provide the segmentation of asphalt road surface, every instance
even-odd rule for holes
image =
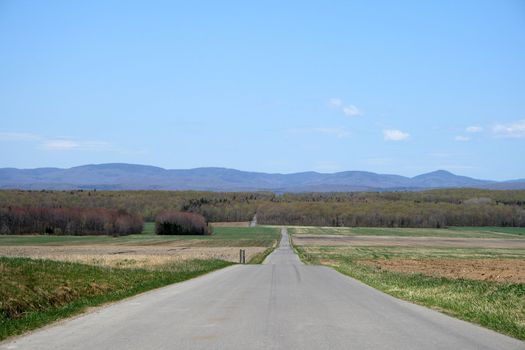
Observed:
[[[525,343],[416,305],[401,301],[366,286],[327,267],[303,265],[290,247],[287,234],[284,229],[280,248],[268,257],[264,265],[236,265],[189,281],[159,289],[66,321],[0,345],[0,349],[58,349],[62,350],[83,349],[255,349],[444,349],[525,349]]]

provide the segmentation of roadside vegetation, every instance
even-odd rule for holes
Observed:
[[[357,279],[373,287],[396,297],[432,308],[436,310],[467,321],[473,322],[525,341],[525,249],[467,248],[406,247],[372,247],[338,246],[299,246],[294,243],[294,247],[304,262],[329,266],[344,274]]]
[[[266,258],[267,257],[276,249],[279,241],[276,241],[273,246],[270,247],[261,252],[256,254],[249,259],[248,263],[251,264],[262,264]]]
[[[66,317],[77,314],[91,307],[118,300],[149,290],[177,282],[183,281],[227,266],[232,263],[219,260],[200,260],[180,261],[175,263],[146,268],[115,268],[58,261],[0,257],[0,340],[28,331]]]

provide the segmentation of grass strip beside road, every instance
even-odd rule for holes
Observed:
[[[253,256],[248,262],[248,264],[262,264],[268,255],[269,255],[274,251],[275,247],[276,246],[268,248],[267,249]]]
[[[87,308],[122,299],[139,293],[185,280],[231,265],[231,263],[220,260],[191,260],[178,262],[150,269],[113,268],[58,261],[0,257],[0,340],[40,327],[60,319],[81,313]]]
[[[331,266],[341,273],[357,279],[370,286],[398,298],[419,304],[467,321],[472,322],[525,341],[525,283],[505,283],[429,276],[418,273],[404,273],[388,271],[373,266],[369,266],[359,263],[360,259],[371,258],[377,259],[379,255],[385,255],[384,247],[378,255],[374,253],[375,248],[338,250],[332,247],[307,247],[295,246],[294,248],[305,263]]]
[[[271,228],[277,230],[278,230],[279,234],[277,238],[278,239],[274,241],[273,245],[262,252],[257,254],[250,259],[248,263],[251,264],[262,264],[266,258],[267,257],[279,246],[279,244],[281,236],[280,229],[278,229],[274,227]]]

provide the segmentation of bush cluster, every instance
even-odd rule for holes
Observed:
[[[117,236],[137,233],[141,233],[143,229],[143,220],[139,215],[130,213],[124,210],[115,210],[100,208],[70,208],[0,207],[0,234],[39,234],[62,235],[113,235]]]
[[[162,235],[206,235],[211,234],[211,230],[203,216],[199,214],[187,212],[170,211],[166,211],[157,216],[155,225],[157,234]]]

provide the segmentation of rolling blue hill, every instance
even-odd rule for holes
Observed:
[[[333,173],[306,172],[289,174],[276,174],[256,172],[250,172],[224,168],[201,168],[182,170],[172,170],[151,166],[117,163],[110,164],[86,165],[65,169],[55,168],[20,169],[12,168],[0,168],[0,188],[4,189],[59,190],[82,189],[121,190],[189,190],[303,192],[366,191],[419,190],[437,188],[458,188],[462,187],[496,189],[525,189],[525,179],[501,182],[482,180],[456,175],[447,171],[441,170],[419,175],[411,178],[405,176],[358,171],[348,171]]]

